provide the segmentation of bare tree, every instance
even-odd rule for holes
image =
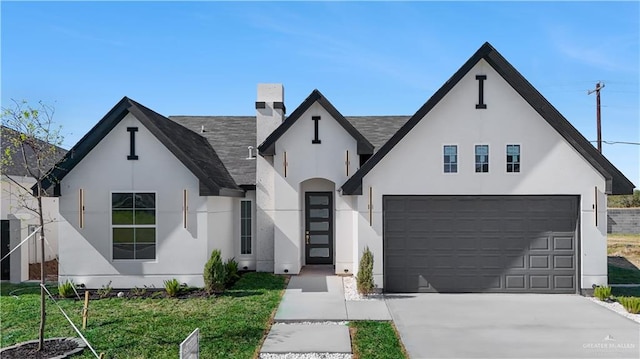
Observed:
[[[11,132],[10,136],[3,135],[2,152],[1,162],[3,169],[20,167],[24,173],[36,182],[32,187],[8,175],[4,176],[22,191],[18,202],[20,207],[34,213],[39,220],[40,230],[40,249],[41,253],[40,264],[41,294],[41,302],[38,352],[43,349],[46,318],[44,285],[46,277],[45,268],[45,221],[43,211],[43,197],[49,195],[42,186],[42,181],[48,178],[53,184],[58,182],[48,177],[51,169],[64,153],[59,146],[62,144],[63,138],[60,133],[61,128],[54,125],[53,119],[55,108],[40,101],[37,106],[31,106],[25,101],[18,101],[12,100],[12,105],[8,107],[2,107],[2,130]],[[2,173],[7,173],[4,169]]]

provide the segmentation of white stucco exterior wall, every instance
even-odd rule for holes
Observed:
[[[274,238],[275,246],[275,273],[282,273],[286,270],[291,274],[297,274],[304,263],[304,191],[332,191],[334,204],[334,261],[337,273],[344,273],[345,269],[353,273],[352,250],[353,237],[352,224],[352,199],[341,197],[337,191],[338,186],[347,179],[346,150],[350,153],[349,175],[353,174],[358,169],[357,142],[320,104],[315,103],[300,117],[276,143],[276,153],[273,157],[274,178],[275,230]],[[314,125],[313,116],[320,116],[319,127],[320,144],[311,144],[314,137]],[[287,168],[285,177],[284,155],[286,151]]]
[[[408,194],[441,195],[580,195],[579,237],[580,241],[579,262],[581,277],[580,288],[591,288],[592,284],[607,284],[606,251],[606,198],[601,194],[598,208],[602,208],[599,223],[595,226],[594,208],[596,187],[603,192],[606,180],[570,145],[485,61],[481,60],[363,179],[363,195],[357,196],[358,220],[358,259],[364,247],[368,245],[375,255],[374,271],[376,283],[382,287],[383,256],[382,247],[382,196]],[[521,171],[517,173],[506,173],[506,144],[519,144],[521,148]],[[458,173],[443,173],[443,145],[458,145]],[[489,173],[475,173],[474,147],[481,144],[489,145]],[[478,98],[478,82],[475,75],[487,75],[484,85],[484,100],[488,109],[475,109]],[[369,224],[368,195],[370,186],[373,192],[373,223]]]
[[[11,176],[13,180],[17,181],[21,186],[17,185],[3,174],[0,183],[0,196],[1,200],[0,215],[2,220],[15,219],[20,220],[19,229],[19,243],[30,234],[28,230],[30,226],[39,227],[39,220],[36,214],[24,207],[37,208],[37,201],[20,186],[30,189],[35,184],[35,180],[31,177]],[[57,198],[43,197],[42,201],[43,207],[43,216],[45,224],[45,262],[58,257],[58,222],[60,218]],[[28,263],[40,263],[41,253],[38,235],[34,235],[9,257],[11,261],[19,261],[19,264],[11,264],[11,277],[14,282],[24,281],[29,279]]]
[[[233,256],[233,200],[228,198],[199,196],[199,183],[197,178],[130,113],[61,181],[60,214],[66,221],[60,222],[59,230],[62,240],[59,244],[60,254],[60,281],[70,279],[77,283],[83,283],[90,288],[98,288],[110,282],[113,288],[152,285],[162,288],[164,280],[173,278],[193,286],[203,286],[202,274],[205,263],[214,247],[222,249],[224,255]],[[154,192],[156,196],[156,260],[112,260],[111,217],[111,192]],[[129,153],[129,134],[126,127],[139,127],[136,136],[136,152],[139,160],[126,160]],[[84,228],[79,228],[79,189],[84,189],[85,223]],[[188,195],[187,228],[184,228],[182,204],[185,188]]]
[[[257,155],[256,162],[256,233],[256,245],[255,249],[256,263],[256,271],[274,272],[274,245],[275,221],[274,172],[272,158]],[[274,108],[274,102],[284,102],[284,89],[282,84],[258,84],[257,95],[257,102],[265,102],[265,108],[256,109],[256,148],[284,121],[284,110]]]

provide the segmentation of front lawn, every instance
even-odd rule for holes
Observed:
[[[220,297],[180,299],[128,299],[118,298],[91,300],[89,307],[89,324],[83,334],[98,353],[105,352],[107,358],[178,358],[179,344],[196,328],[200,328],[200,357],[205,358],[240,358],[245,359],[254,357],[268,326],[272,313],[278,306],[285,283],[284,278],[265,273],[247,273],[233,287]],[[19,342],[36,339],[39,322],[39,288],[32,285],[9,285],[2,283],[0,300],[1,331],[0,346],[5,347]],[[47,337],[77,336],[54,304],[47,298]],[[82,300],[67,299],[57,301],[79,328],[81,324]],[[87,348],[79,358],[95,358]]]
[[[351,335],[353,355],[354,359],[391,359],[408,358],[401,344],[398,336],[392,322],[362,321],[354,321],[349,323]]]

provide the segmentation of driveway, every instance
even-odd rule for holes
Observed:
[[[431,358],[634,358],[640,358],[640,325],[635,322],[577,295],[502,294],[391,294],[387,296],[387,304],[407,351],[412,359]]]

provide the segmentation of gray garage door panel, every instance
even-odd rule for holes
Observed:
[[[389,292],[504,292],[575,293],[577,284],[577,250],[578,196],[384,196],[384,268],[385,290]]]

